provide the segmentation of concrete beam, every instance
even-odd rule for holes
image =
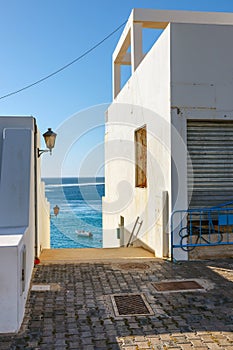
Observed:
[[[131,14],[128,20],[120,38],[116,47],[113,53],[112,59],[114,63],[115,62],[119,63],[124,57],[130,45],[130,32],[131,26],[133,22],[133,12],[131,12]]]
[[[201,12],[191,11],[169,10],[163,10],[143,9],[139,9],[135,8],[131,13],[133,22],[137,22],[142,23],[144,28],[153,28],[162,29],[166,27],[168,23],[181,23],[204,24],[227,25],[233,25],[233,13],[215,12]]]
[[[124,57],[121,57],[121,60],[118,56],[118,59],[116,59],[115,64],[127,65],[131,65],[131,54],[130,52],[126,52]]]
[[[113,98],[115,98],[120,91],[121,89],[121,65],[113,62]]]
[[[131,53],[129,52],[128,51],[125,55],[125,56],[121,62],[121,65],[131,65]]]
[[[133,23],[131,29],[130,34],[131,32],[131,57],[132,73],[134,72],[140,63],[143,57],[142,46],[142,24],[140,23]]]

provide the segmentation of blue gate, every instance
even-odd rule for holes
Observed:
[[[172,213],[171,218],[171,257],[173,261],[174,249],[179,248],[186,252],[189,252],[193,250],[197,247],[224,245],[233,245],[233,202],[228,202],[216,207],[184,210],[177,210]]]

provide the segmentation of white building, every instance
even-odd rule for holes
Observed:
[[[113,55],[113,101],[106,114],[106,135],[105,139],[106,159],[105,175],[106,187],[103,203],[103,247],[115,247],[126,244],[138,217],[138,222],[134,231],[133,240],[152,249],[157,257],[165,257],[171,255],[170,238],[170,220],[172,212],[191,208],[213,206],[233,199],[233,154],[232,150],[233,130],[233,46],[231,45],[233,36],[233,13],[207,13],[180,11],[167,11],[143,9],[134,9],[131,14]],[[144,28],[163,29],[162,33],[147,54],[142,52]],[[131,65],[131,76],[123,87],[121,83],[121,67],[125,65]],[[176,259],[187,259],[189,254],[178,248],[175,253]]]
[[[40,251],[44,248],[50,248],[50,207],[45,197],[44,189],[44,185],[40,180],[40,159],[38,158],[39,136],[35,119],[31,117],[0,117],[0,311],[0,333],[18,332],[23,319],[25,305],[30,284],[31,276],[35,257],[40,255]]]

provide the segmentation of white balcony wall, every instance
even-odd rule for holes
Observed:
[[[105,149],[105,163],[106,193],[103,202],[103,247],[119,247],[120,241],[117,237],[117,228],[122,215],[125,220],[125,233],[128,237],[138,215],[143,222],[139,235],[140,240],[154,251],[157,256],[163,256],[162,217],[163,208],[162,201],[162,191],[171,191],[170,138],[170,30],[168,26],[150,51],[145,57],[131,77],[114,100],[107,113],[107,127]],[[147,147],[148,151],[147,168],[147,174],[148,184],[147,188],[135,188],[135,156],[134,131],[145,124],[147,128]]]

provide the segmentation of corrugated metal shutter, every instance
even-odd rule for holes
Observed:
[[[233,200],[233,122],[217,121],[205,121],[201,120],[197,121],[189,121],[187,123],[187,144],[188,150],[192,164],[192,168],[190,165],[190,161],[188,161],[188,194],[190,203],[189,208],[198,208],[215,206]],[[193,192],[192,189],[192,181],[193,183]]]

